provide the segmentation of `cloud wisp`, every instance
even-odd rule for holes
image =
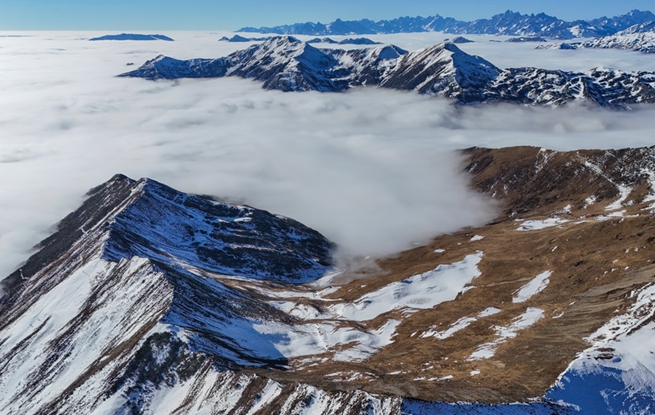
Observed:
[[[0,132],[0,275],[6,275],[28,255],[27,249],[47,235],[51,225],[78,206],[85,191],[120,172],[134,178],[151,177],[184,191],[230,198],[300,220],[339,244],[344,255],[383,255],[402,250],[438,234],[485,222],[496,213],[491,203],[468,189],[460,158],[452,151],[472,146],[536,145],[559,149],[647,145],[647,137],[652,137],[653,108],[617,113],[579,107],[565,109],[535,109],[512,106],[456,108],[445,101],[397,91],[361,89],[343,94],[289,93],[262,90],[260,84],[240,79],[192,80],[157,82],[112,77],[125,70],[125,62],[141,62],[161,52],[182,58],[225,55],[218,34],[189,34],[179,42],[145,46],[167,50],[141,50],[142,45],[87,42],[79,35],[41,34],[30,37],[0,39],[0,58],[3,62]]]

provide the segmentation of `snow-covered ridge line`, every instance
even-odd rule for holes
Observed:
[[[145,63],[138,69],[119,75],[123,77],[138,77],[152,80],[190,78],[216,78],[230,76],[254,79],[263,82],[263,88],[292,92],[308,91],[339,92],[358,86],[376,86],[390,89],[415,91],[419,93],[449,98],[460,104],[476,104],[490,102],[508,102],[535,105],[563,105],[572,101],[590,102],[603,107],[626,107],[632,104],[655,102],[655,72],[626,72],[596,68],[586,73],[547,70],[536,68],[517,68],[501,69],[482,58],[465,53],[452,42],[446,42],[415,51],[407,52],[393,45],[356,50],[320,49],[290,36],[279,36],[221,58],[180,60],[161,55]]]

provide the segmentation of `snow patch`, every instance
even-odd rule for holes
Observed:
[[[569,220],[558,218],[550,218],[542,220],[530,220],[522,222],[521,226],[516,229],[516,231],[528,231],[539,230],[560,225],[569,222]]]
[[[528,283],[515,292],[513,299],[512,298],[513,303],[521,303],[526,301],[536,294],[542,291],[546,288],[549,283],[549,278],[552,274],[552,271],[544,271]]]
[[[493,307],[489,307],[479,313],[478,316],[479,317],[485,317],[497,314],[497,313],[501,312],[501,310],[497,308]]]
[[[354,321],[366,321],[371,320],[382,314],[398,309],[407,309],[408,313],[421,309],[430,309],[443,302],[454,300],[459,293],[471,282],[481,274],[478,265],[484,254],[479,250],[477,253],[468,255],[461,261],[446,265],[440,265],[435,269],[386,286],[374,292],[367,294],[350,304],[337,304],[330,306],[330,313],[342,319]]]
[[[467,327],[478,319],[469,317],[465,317],[458,320],[450,326],[447,330],[443,331],[438,331],[430,330],[423,333],[420,337],[423,338],[433,337],[438,340],[443,340],[448,338]]]
[[[620,195],[618,199],[610,204],[604,209],[607,211],[612,211],[617,210],[622,208],[623,204],[628,197],[632,190],[632,189],[626,186],[621,185],[617,185],[618,189],[619,189]]]
[[[469,357],[469,361],[485,359],[493,357],[498,346],[507,340],[507,339],[514,338],[519,334],[519,332],[528,328],[544,317],[544,311],[540,309],[529,307],[525,313],[515,318],[509,326],[495,326],[494,329],[498,338],[491,342],[480,345],[474,353]]]

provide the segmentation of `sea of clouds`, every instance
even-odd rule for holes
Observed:
[[[342,94],[290,93],[262,90],[260,83],[239,79],[189,80],[156,82],[114,77],[162,53],[176,58],[221,57],[245,45],[216,41],[226,33],[163,33],[177,39],[173,42],[89,42],[87,38],[106,33],[0,33],[0,275],[7,275],[28,257],[31,247],[50,233],[55,223],[80,205],[86,191],[120,172],[133,178],[150,177],[187,192],[209,194],[245,203],[298,219],[339,244],[341,255],[382,255],[394,253],[441,233],[485,223],[496,214],[495,205],[469,189],[457,149],[475,146],[537,145],[555,149],[602,148],[651,145],[655,130],[655,108],[647,107],[618,112],[574,106],[565,109],[520,107],[507,105],[457,108],[444,100],[409,93],[368,88]],[[622,51],[533,51],[533,45],[494,43],[480,36],[475,43],[462,46],[502,67],[531,65],[577,69],[580,65],[639,70],[655,60],[654,56]],[[440,34],[378,36],[408,49],[426,46],[449,36]]]

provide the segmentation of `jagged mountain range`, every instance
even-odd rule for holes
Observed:
[[[347,45],[351,44],[356,45],[374,45],[381,44],[381,42],[376,42],[367,38],[348,38],[338,41],[335,40],[328,37],[318,38],[307,40],[307,43],[321,43],[330,44]],[[238,35],[235,35],[230,38],[225,36],[218,40],[222,41],[234,43],[259,42],[271,40],[274,36],[249,38]]]
[[[502,209],[493,223],[437,237],[429,244],[377,261],[375,267],[336,270],[332,264],[330,241],[296,221],[243,205],[233,205],[182,193],[148,178],[135,181],[119,174],[91,191],[80,209],[66,217],[27,262],[2,282],[5,294],[0,300],[0,406],[5,414],[171,414],[175,413],[320,414],[557,414],[648,413],[655,401],[655,342],[652,335],[655,306],[654,266],[655,148],[561,152],[529,147],[494,149],[472,148],[462,152],[472,187],[498,201]]]
[[[655,72],[625,72],[618,70],[595,68],[586,73],[581,73],[535,68],[499,68],[483,58],[465,53],[452,42],[446,42],[412,52],[407,52],[393,45],[359,50],[319,49],[290,36],[279,36],[219,59],[201,59],[179,60],[161,55],[147,62],[137,69],[120,75],[124,77],[139,77],[147,79],[211,78],[234,76],[261,81],[264,88],[285,91],[305,91],[338,92],[357,86],[370,86],[411,91],[449,98],[460,104],[476,104],[488,102],[507,102],[534,105],[563,105],[570,102],[588,102],[605,107],[626,107],[632,104],[655,102]]]
[[[338,19],[328,24],[307,22],[271,27],[245,27],[238,30],[242,32],[248,32],[305,35],[351,35],[437,31],[456,34],[487,34],[525,36],[540,36],[558,39],[568,39],[580,37],[596,37],[610,35],[634,25],[655,20],[655,15],[649,11],[633,10],[626,14],[610,18],[604,17],[587,21],[582,20],[567,22],[544,13],[525,15],[510,11],[496,15],[488,19],[481,19],[469,22],[438,15],[423,17],[402,17],[390,20],[373,21],[368,19],[353,21],[345,21]]]

